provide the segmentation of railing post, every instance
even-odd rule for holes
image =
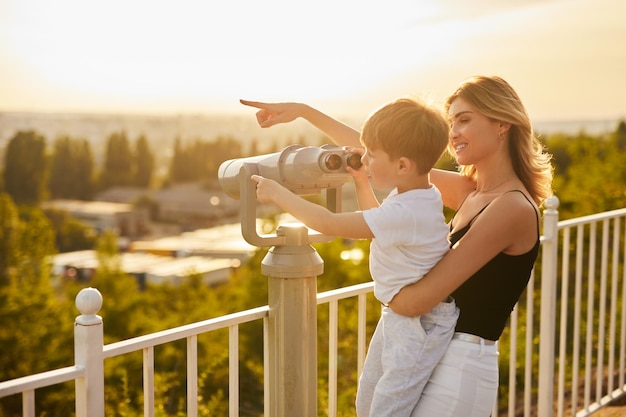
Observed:
[[[555,195],[547,199],[545,203],[546,208],[544,212],[543,233],[544,240],[542,246],[540,323],[539,352],[538,403],[538,417],[551,417],[553,412],[554,394],[553,395],[554,382],[556,307],[556,292],[557,284],[556,280],[558,245],[558,210],[559,200]]]
[[[323,272],[323,261],[313,247],[308,244],[308,230],[304,225],[280,225],[277,230],[277,235],[285,237],[285,244],[272,247],[262,262],[262,273],[269,277],[268,291],[269,319],[269,417],[317,417],[317,305],[316,296],[317,290],[316,277]]]
[[[103,322],[101,317],[96,314],[102,306],[102,296],[96,288],[85,288],[80,291],[76,297],[75,303],[81,314],[75,321],[75,365],[85,369],[85,377],[77,379],[75,383],[76,399],[76,417],[104,417],[104,392],[103,347]]]

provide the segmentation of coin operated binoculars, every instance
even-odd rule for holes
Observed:
[[[349,153],[346,148],[329,145],[318,147],[307,147],[292,145],[277,153],[225,161],[221,164],[218,173],[220,183],[224,191],[232,197],[241,200],[240,212],[242,233],[247,242],[258,247],[272,246],[262,261],[261,272],[268,277],[268,311],[269,417],[298,416],[317,416],[317,288],[316,279],[323,271],[323,261],[311,243],[327,242],[335,238],[309,230],[303,224],[279,225],[274,235],[259,235],[256,229],[257,212],[256,183],[250,177],[255,174],[272,179],[299,195],[317,194],[326,191],[326,208],[337,213],[341,210],[341,190],[343,185],[352,179],[346,167],[359,168],[361,155]]]
[[[228,160],[221,164],[218,171],[219,182],[225,192],[233,198],[241,200],[240,217],[243,237],[248,243],[260,247],[284,245],[284,237],[276,235],[260,235],[256,228],[256,212],[258,204],[256,196],[256,184],[250,177],[256,174],[276,181],[298,195],[307,195],[320,194],[322,190],[326,190],[326,207],[333,212],[341,212],[341,190],[344,183],[351,181],[351,176],[345,168],[349,166],[357,170],[361,165],[361,155],[349,152],[346,148],[333,145],[324,145],[320,147],[290,145],[278,153]],[[329,242],[333,237],[314,232],[309,234],[308,243]]]

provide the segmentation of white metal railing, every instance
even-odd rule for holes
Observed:
[[[558,227],[560,234],[560,269],[557,273],[557,279],[560,284],[560,299],[555,300],[556,305],[560,304],[558,327],[558,374],[557,381],[558,390],[556,414],[560,417],[568,412],[579,417],[590,415],[604,405],[626,393],[625,377],[626,343],[626,271],[624,267],[626,258],[626,209],[621,209],[559,222]],[[563,400],[566,392],[570,392],[572,400],[568,411]],[[569,353],[571,359],[566,361]],[[570,261],[573,254],[574,262]]]
[[[537,264],[524,295],[512,313],[510,325],[500,341],[502,384],[503,390],[492,415],[509,416],[588,416],[612,400],[625,394],[626,322],[626,243],[626,209],[619,210],[558,222],[557,199],[547,201],[543,227],[541,259]],[[187,416],[198,416],[197,336],[228,328],[229,360],[229,416],[239,416],[239,327],[245,323],[257,322],[263,326],[264,352],[264,416],[282,415],[271,409],[272,372],[270,353],[272,340],[271,309],[267,306],[228,315],[106,345],[102,344],[103,322],[97,314],[102,301],[96,289],[84,289],[77,297],[76,304],[82,314],[75,320],[75,365],[56,370],[0,382],[0,397],[22,394],[22,416],[35,416],[35,390],[75,380],[76,392],[76,413],[78,417],[104,416],[104,360],[138,351],[143,353],[144,416],[154,416],[154,347],[186,339],[187,353]],[[372,295],[372,282],[317,294],[316,304],[328,306],[328,416],[337,416],[337,360],[339,319],[338,306],[341,301],[356,297],[358,308],[357,335],[357,374],[360,374],[366,351],[366,299]]]

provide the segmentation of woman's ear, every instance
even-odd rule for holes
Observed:
[[[500,121],[502,122],[499,122],[499,136],[502,137],[508,132],[511,126],[511,123],[504,122]]]

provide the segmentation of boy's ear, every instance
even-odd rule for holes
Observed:
[[[401,157],[398,159],[397,168],[398,166],[398,171],[400,174],[404,174],[411,170],[415,164],[411,159],[405,157]]]

